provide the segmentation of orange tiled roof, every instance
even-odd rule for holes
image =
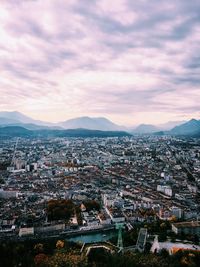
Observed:
[[[173,255],[174,254],[181,250],[186,251],[184,250],[190,251],[191,250],[195,250],[196,252],[200,252],[200,250],[198,250],[190,248],[184,248],[176,247],[172,247],[171,251]]]

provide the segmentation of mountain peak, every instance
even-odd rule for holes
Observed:
[[[70,119],[60,123],[59,124],[66,129],[74,129],[83,128],[93,130],[99,130],[114,131],[123,130],[124,128],[114,123],[106,118],[102,117],[93,117],[83,116],[85,117],[81,117]]]
[[[196,123],[197,122],[198,124],[198,120],[193,118],[190,120],[188,121],[191,122],[195,122]]]
[[[40,125],[50,125],[52,124],[48,123],[38,120],[36,120],[18,111],[0,111],[0,117],[2,118],[10,120],[15,121],[15,123],[30,123]]]
[[[170,132],[173,134],[179,134],[184,135],[195,134],[196,132],[200,132],[200,121],[196,119],[192,118],[192,119],[180,125],[173,128]]]

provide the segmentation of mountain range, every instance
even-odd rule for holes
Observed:
[[[0,111],[0,125],[3,122],[7,124],[15,124],[17,123],[32,124],[46,126],[50,126],[51,124],[52,123],[45,122],[38,120],[32,119],[32,118],[25,115],[17,111],[10,111],[12,112],[6,111]],[[6,121],[7,119],[7,123]]]
[[[5,127],[10,126],[21,127],[25,129],[33,131],[40,130],[55,130],[78,129],[82,129],[102,131],[124,131],[128,132],[132,134],[150,134],[160,132],[162,131],[163,134],[180,135],[198,135],[200,132],[200,120],[192,119],[189,121],[183,121],[169,122],[158,125],[145,124],[141,124],[136,127],[127,127],[118,125],[114,123],[106,118],[102,117],[80,117],[64,121],[57,123],[51,123],[33,119],[17,111],[0,111],[0,127]]]
[[[130,136],[132,135],[124,131],[102,131],[98,130],[78,129],[64,129],[60,130],[46,129],[30,130],[20,126],[6,126],[4,127],[0,127],[0,136],[1,138],[14,137],[32,138],[32,137],[36,138],[44,137],[49,138],[54,137],[80,137],[84,138],[89,137],[119,137]]]
[[[30,130],[39,129],[77,129],[82,128],[92,130],[114,131],[120,131],[125,130],[126,127],[120,126],[116,124],[105,118],[101,117],[94,118],[88,117],[82,117],[71,119],[57,123],[53,123],[41,121],[39,120],[35,120],[17,111],[7,112],[9,111],[3,111],[1,112],[0,113],[0,126],[20,126]]]

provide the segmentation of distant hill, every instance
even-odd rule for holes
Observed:
[[[1,123],[3,124],[0,123],[0,127],[11,126],[17,126],[22,127],[29,130],[36,130],[47,129],[51,130],[56,129],[60,130],[63,129],[62,127],[58,126],[50,126],[38,125],[30,123],[24,123],[18,122],[16,123],[3,123],[5,124]]]
[[[153,133],[159,131],[159,130],[156,126],[149,124],[141,124],[132,131],[133,133],[144,134]]]
[[[17,123],[32,124],[46,126],[54,126],[54,124],[47,122],[42,121],[33,119],[32,118],[25,115],[17,111],[0,111],[0,124],[10,124]]]
[[[32,131],[29,130],[19,126],[7,126],[5,127],[1,127],[0,130],[0,137],[31,137],[33,135]]]
[[[156,126],[163,131],[165,130],[165,131],[173,129],[173,128],[182,124],[186,122],[187,121],[171,121],[164,123],[163,123]]]
[[[61,122],[58,124],[66,129],[77,129],[81,128],[93,130],[113,131],[117,131],[124,130],[125,127],[120,126],[107,119],[103,117],[91,118],[93,117],[80,117],[78,118],[70,119],[63,122]]]
[[[181,135],[194,135],[199,133],[200,131],[200,120],[192,119],[191,120],[187,122],[175,127],[170,131],[169,132],[170,134]]]
[[[0,118],[0,125],[5,125],[19,123],[19,121],[11,118],[1,117]]]
[[[98,130],[80,129],[67,129],[65,130],[50,130],[52,131],[47,130],[43,130],[35,131],[36,134],[39,134],[38,133],[45,136],[46,135],[54,137],[94,137],[117,137],[130,136],[132,135],[128,133],[123,131],[104,131]]]
[[[45,129],[41,130],[29,130],[19,126],[7,126],[5,127],[1,127],[0,130],[0,137],[81,137],[85,138],[88,137],[115,137],[132,136],[128,133],[123,131],[102,131],[98,130],[78,129],[58,130]]]
[[[120,126],[114,123],[106,118],[102,117],[95,118],[89,117],[82,117],[71,119],[58,123],[51,123],[33,119],[17,111],[1,111],[0,114],[0,126],[19,126],[23,127],[27,129],[40,129],[49,127],[57,129],[63,129],[61,128],[70,129],[80,129],[80,128],[93,130],[112,131],[121,131],[126,130],[126,128],[122,126]]]

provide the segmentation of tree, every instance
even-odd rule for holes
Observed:
[[[72,216],[74,214],[75,206],[72,200],[50,200],[48,203],[47,207],[47,211],[48,219],[51,220],[55,220],[64,219],[69,220]]]
[[[58,249],[62,249],[64,246],[65,245],[64,241],[60,240],[58,240],[56,244],[56,248]]]
[[[99,211],[100,209],[100,205],[97,201],[93,200],[86,200],[88,201],[84,201],[83,203],[85,206],[87,211],[95,210]]]
[[[35,245],[34,248],[34,249],[37,254],[43,252],[44,248],[43,244],[39,243]]]
[[[35,266],[40,267],[47,267],[48,265],[48,256],[46,254],[42,253],[41,253],[37,255],[36,255],[34,259]]]

